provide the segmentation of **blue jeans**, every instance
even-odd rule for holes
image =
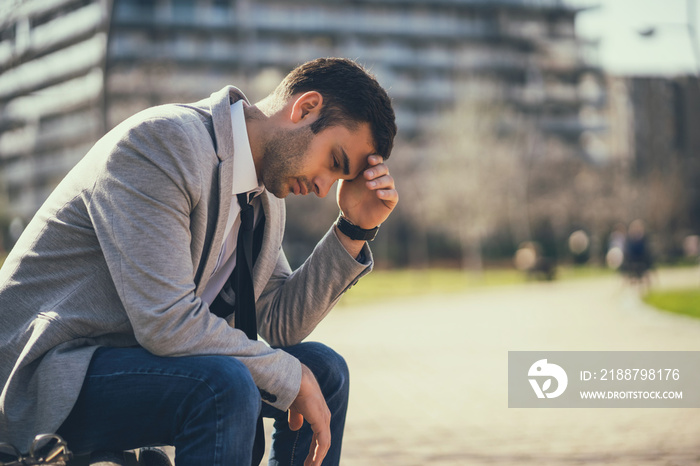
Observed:
[[[307,422],[298,432],[289,430],[286,413],[261,402],[260,394],[247,368],[235,358],[226,356],[158,357],[139,347],[127,348],[102,347],[97,350],[92,360],[79,397],[69,416],[58,431],[75,453],[82,454],[100,450],[115,451],[128,450],[151,445],[173,445],[176,449],[176,463],[188,466],[250,465],[258,414],[275,419],[269,466],[302,465],[309,451],[312,432]],[[332,445],[322,465],[339,465],[349,392],[349,378],[347,366],[342,357],[329,348],[319,343],[303,343],[283,349],[309,367],[316,377],[331,412]]]

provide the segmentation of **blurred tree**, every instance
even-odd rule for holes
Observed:
[[[503,231],[507,229],[512,251],[524,241],[538,241],[544,255],[558,261],[571,256],[566,242],[573,231],[582,229],[590,236],[589,257],[601,261],[608,233],[616,223],[630,221],[650,209],[652,204],[665,203],[663,208],[654,208],[655,216],[670,221],[678,216],[673,190],[664,192],[653,185],[640,185],[633,180],[624,164],[615,161],[599,164],[573,153],[557,139],[544,137],[538,129],[538,119],[518,112],[498,103],[497,93],[468,89],[465,97],[450,111],[446,112],[435,135],[428,162],[415,171],[420,173],[411,184],[416,202],[410,202],[413,218],[423,220],[429,231],[439,231],[458,242],[462,267],[479,271],[483,266],[485,245],[494,238],[503,241]],[[420,176],[426,178],[426,182],[418,182]],[[640,197],[641,190],[648,192]]]
[[[390,167],[400,195],[400,201],[396,210],[389,219],[377,239],[381,248],[375,252],[389,254],[385,258],[394,265],[407,266],[414,268],[424,268],[430,263],[430,244],[429,235],[434,229],[432,225],[433,220],[429,214],[434,201],[429,176],[430,168],[440,154],[434,154],[428,140],[415,140],[410,142],[399,141],[389,162]]]
[[[471,95],[491,95],[467,88],[467,97],[457,104],[454,109],[447,113],[438,131],[432,162],[427,173],[427,215],[431,224],[458,240],[461,248],[461,263],[463,268],[478,271],[483,268],[483,243],[486,237],[502,226],[509,224],[511,218],[518,218],[517,225],[524,217],[520,213],[525,207],[522,196],[524,166],[516,148],[521,136],[506,129],[504,122],[513,117],[505,107],[498,105],[488,98],[469,98]]]

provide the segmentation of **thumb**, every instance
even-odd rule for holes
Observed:
[[[304,420],[303,415],[293,408],[289,408],[288,421],[289,426],[292,431],[297,431],[302,427]]]

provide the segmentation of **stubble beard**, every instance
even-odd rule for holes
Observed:
[[[313,133],[307,125],[301,128],[291,130],[279,129],[270,135],[265,142],[264,148],[261,178],[266,189],[278,198],[285,198],[290,192],[290,178],[297,178],[299,182],[308,184],[306,177],[301,174],[308,148],[313,137]]]

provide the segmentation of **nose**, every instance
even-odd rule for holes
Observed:
[[[331,187],[335,181],[335,179],[330,177],[322,177],[318,176],[313,181],[316,194],[319,198],[325,198],[329,191]]]

